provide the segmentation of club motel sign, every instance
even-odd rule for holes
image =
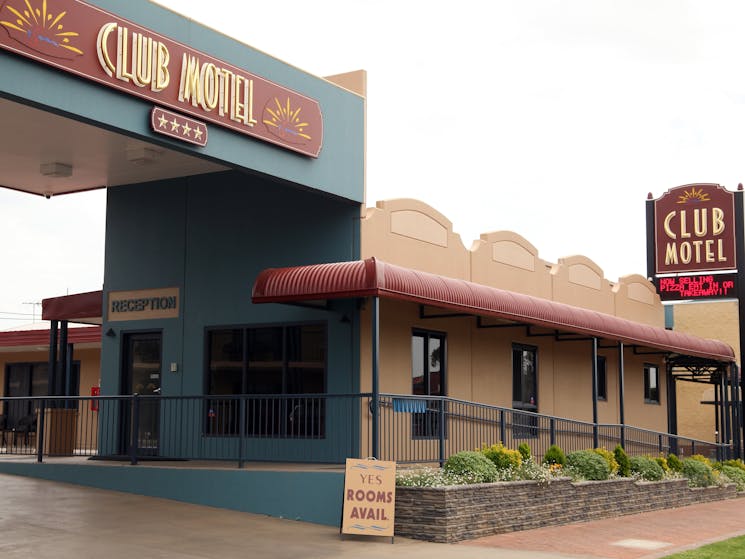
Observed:
[[[153,32],[79,0],[0,0],[0,48],[144,99],[191,116],[314,158],[320,154],[323,135],[323,120],[319,102]],[[199,138],[192,138],[193,121],[184,121],[174,118],[171,132],[179,132],[183,140],[202,145]]]
[[[734,194],[717,184],[694,184],[672,188],[654,203],[655,234],[655,262],[657,274],[674,274],[707,271],[734,270],[736,266],[734,200]]]

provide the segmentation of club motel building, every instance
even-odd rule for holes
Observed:
[[[54,297],[55,285],[42,305],[47,327],[0,332],[2,428],[0,472],[39,477],[335,525],[339,523],[345,459],[373,457],[406,465],[440,463],[452,453],[502,441],[512,448],[525,441],[540,456],[554,442],[566,450],[622,444],[631,452],[722,452],[711,436],[699,442],[676,437],[670,403],[671,377],[691,364],[726,373],[734,367],[735,353],[728,343],[665,329],[665,312],[653,284],[639,274],[608,281],[597,263],[578,255],[547,263],[529,241],[515,232],[485,232],[468,250],[446,216],[421,201],[402,199],[365,204],[365,73],[360,71],[320,79],[148,1],[0,0],[0,114],[5,132],[0,138],[0,185],[45,198],[107,188],[105,264],[101,291]]]

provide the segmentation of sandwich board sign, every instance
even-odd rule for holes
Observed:
[[[341,534],[349,534],[394,537],[395,485],[396,462],[370,459],[347,459],[346,463]]]

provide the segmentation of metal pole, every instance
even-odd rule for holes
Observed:
[[[677,399],[676,380],[673,371],[673,367],[671,363],[667,363],[666,368],[666,376],[668,411],[668,433],[675,435],[678,435],[677,426]],[[677,437],[670,437],[670,452],[677,455],[678,454],[677,441],[678,441]]]
[[[48,380],[47,395],[54,395],[56,377],[57,359],[58,331],[58,320],[50,320],[50,327],[49,349],[48,362]]]
[[[727,445],[725,453],[725,458],[731,458],[732,433],[730,428],[729,419],[729,399],[727,396],[727,382],[726,371],[722,371],[722,428],[724,445]]]
[[[597,371],[598,349],[598,339],[594,336],[592,339],[592,362],[591,366],[592,378],[592,402],[593,424],[593,448],[599,448],[598,423],[598,405],[597,382]]]
[[[44,426],[45,420],[45,415],[46,401],[41,399],[39,410],[39,416],[37,428],[37,462],[42,463],[43,459],[43,455],[45,432]]]
[[[137,465],[138,436],[139,426],[139,409],[140,405],[139,396],[136,392],[132,397],[131,410],[132,416],[131,420],[130,447],[129,449],[130,453],[130,459],[131,465]]]
[[[372,297],[372,304],[372,384],[372,456],[377,459],[379,456],[379,362],[379,297]]]
[[[619,421],[621,425],[620,442],[622,448],[625,448],[625,403],[624,399],[625,397],[624,392],[625,388],[624,373],[624,342],[618,342],[618,371],[619,393]]]
[[[55,380],[54,396],[59,396],[64,395],[64,386],[69,373],[67,369],[68,341],[68,321],[62,320],[60,324],[59,353],[59,364],[57,368],[57,373]],[[61,402],[57,401],[53,403],[53,407],[61,407]]]
[[[740,424],[738,419],[739,413],[738,377],[737,363],[732,363],[729,368],[730,372],[730,401],[731,425],[733,448],[732,446],[733,458],[741,458],[740,432]]]
[[[745,207],[743,203],[745,198],[742,183],[739,183],[737,191],[733,194],[735,209],[735,230],[737,277],[738,313],[739,345],[739,367],[742,368],[742,356],[745,349],[745,239]],[[739,433],[744,427],[742,422],[745,420],[745,414],[741,413],[739,419],[737,432],[739,438]]]

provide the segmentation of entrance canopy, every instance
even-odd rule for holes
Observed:
[[[365,297],[382,297],[402,300],[447,309],[454,312],[505,320],[514,323],[543,327],[563,333],[580,334],[673,353],[725,362],[735,362],[734,350],[725,343],[635,322],[614,316],[549,300],[394,265],[371,258],[366,260],[263,270],[254,284],[252,299],[254,303],[282,303]]]

